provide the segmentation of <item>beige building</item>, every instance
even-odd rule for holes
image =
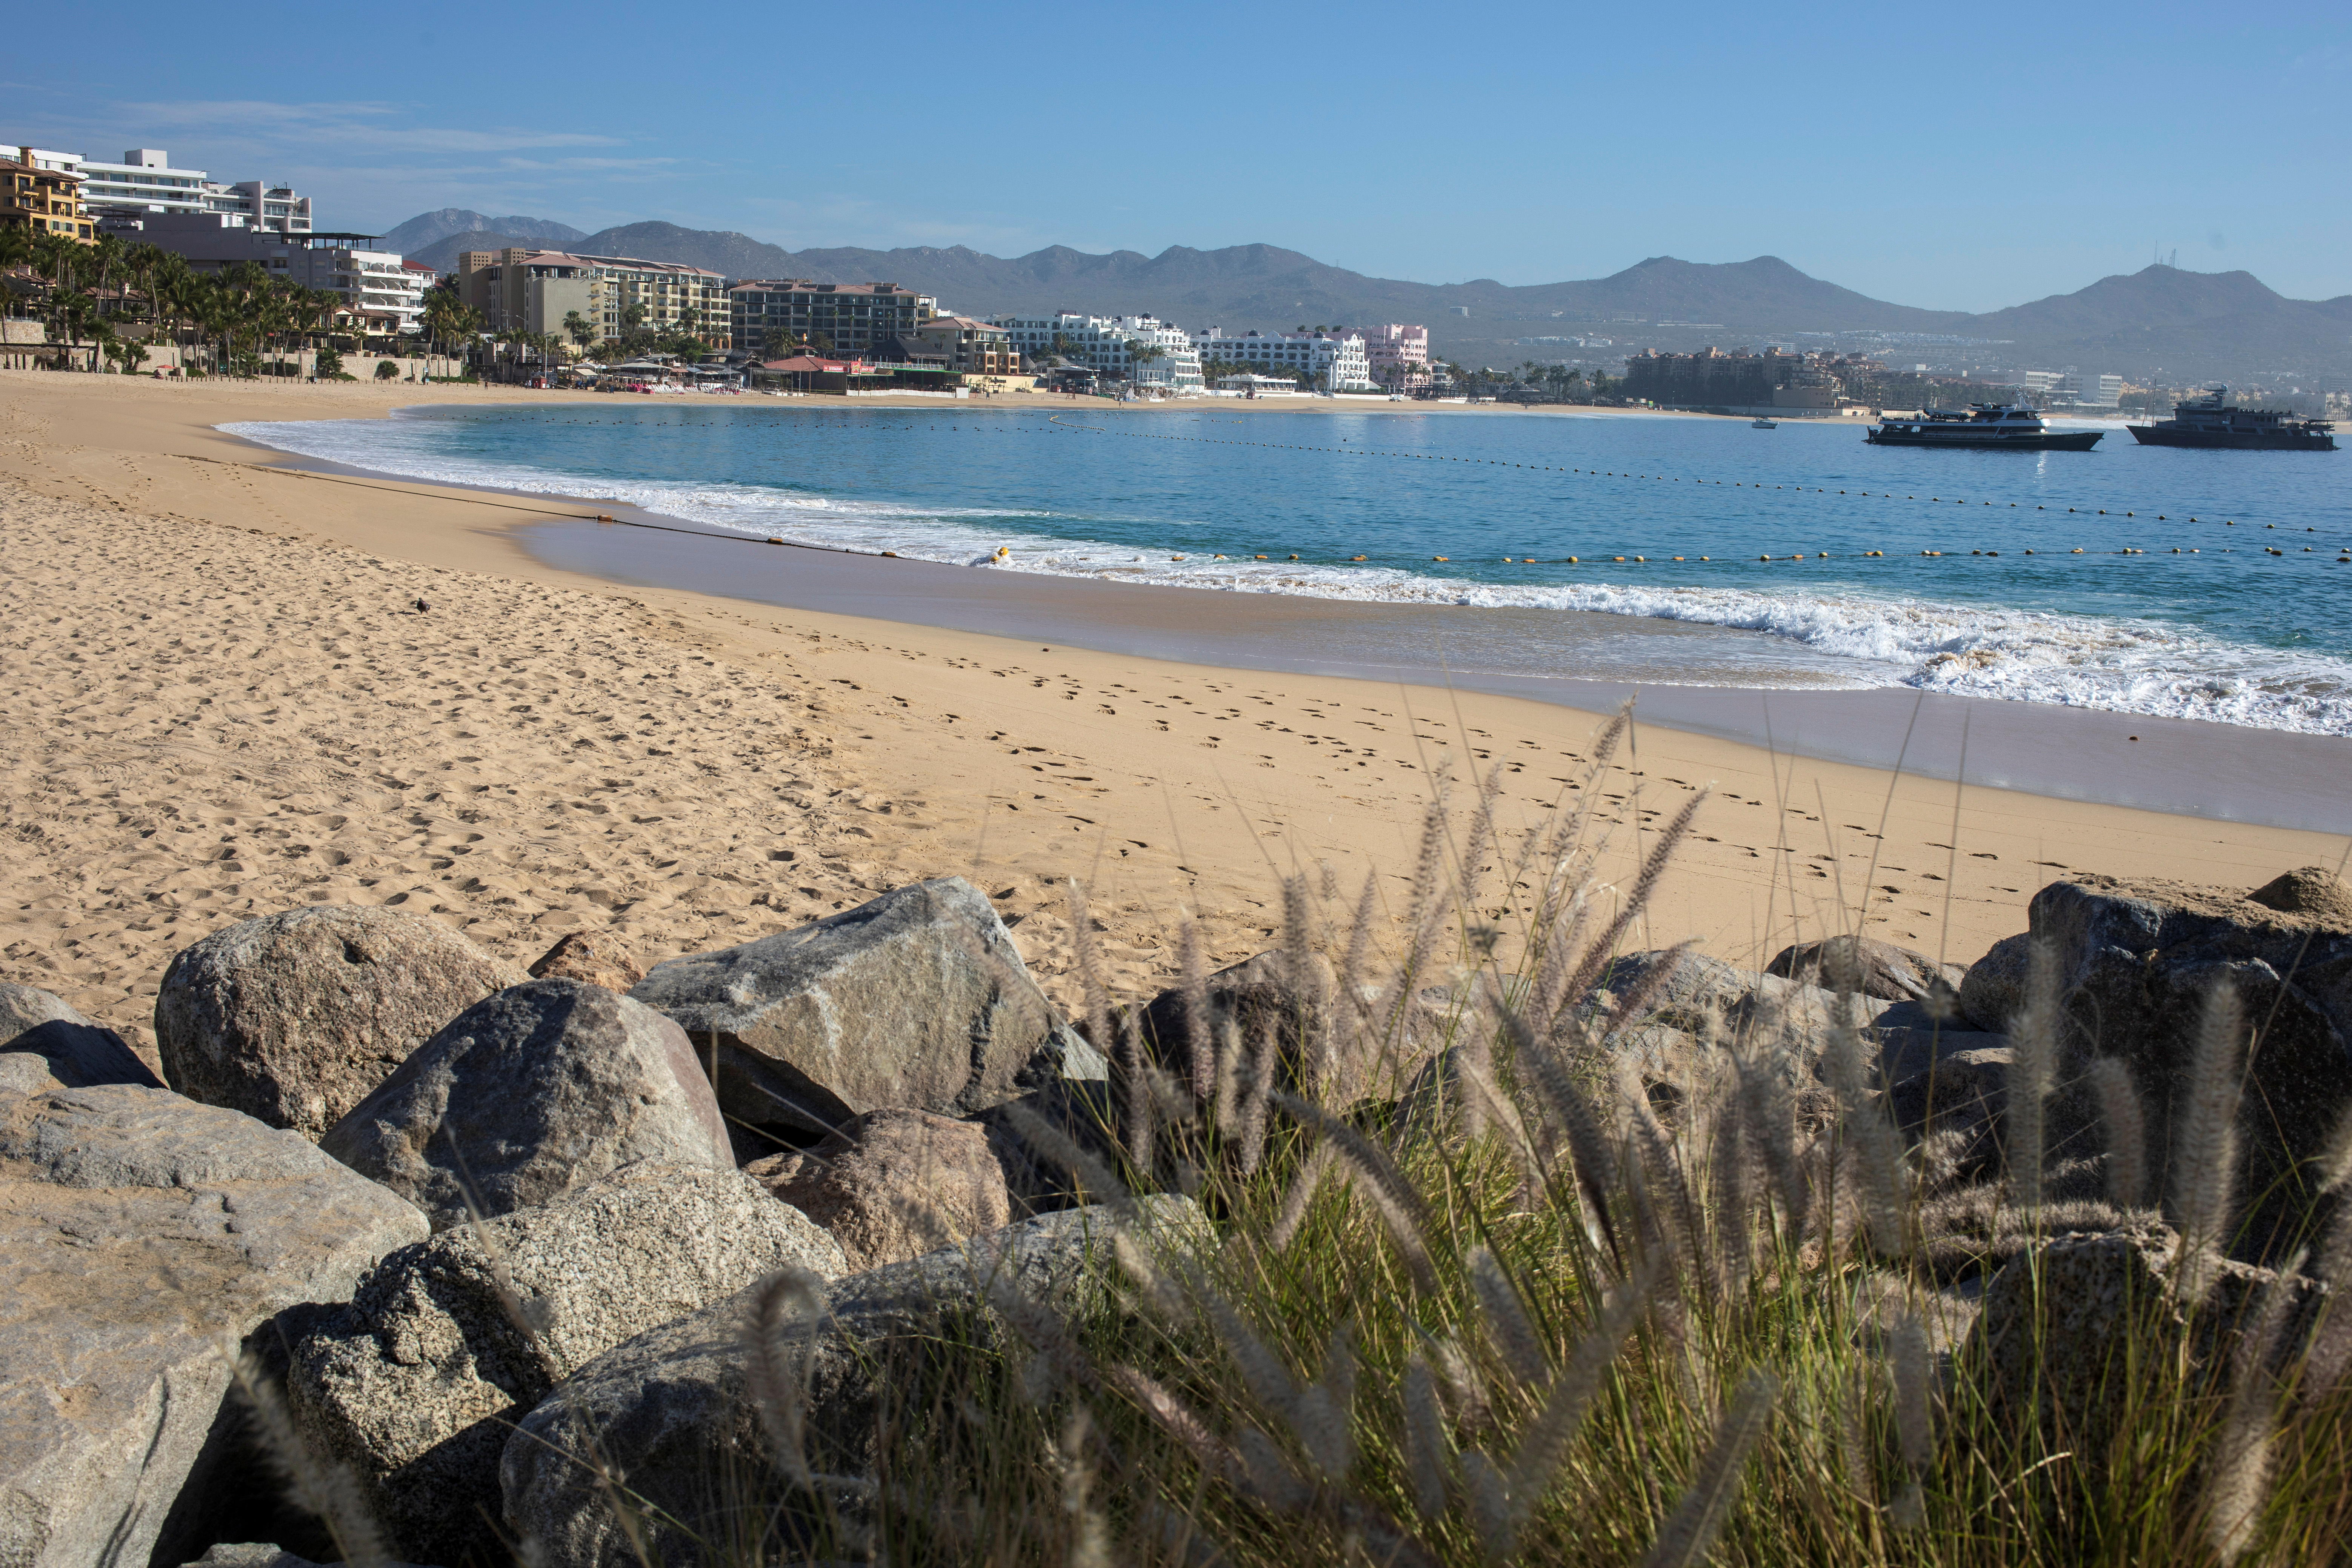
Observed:
[[[665,332],[690,332],[719,351],[735,345],[725,280],[719,273],[677,264],[511,247],[502,251],[463,253],[458,272],[460,300],[483,314],[487,330],[552,333],[576,343],[577,338],[567,322],[576,316],[593,343],[622,338],[634,312],[644,329]]]
[[[735,284],[729,291],[734,344],[773,357],[767,336],[772,331],[792,333],[795,342],[813,343],[823,352],[850,358],[877,359],[886,342],[894,337],[912,342],[920,326],[936,313],[936,300],[888,283],[838,284],[797,280],[751,280]]]
[[[0,225],[27,227],[37,233],[53,234],[86,244],[95,243],[93,226],[83,210],[80,175],[59,164],[55,154],[43,154],[39,149],[17,148],[18,158],[0,163]]]
[[[966,316],[937,316],[917,328],[911,341],[929,353],[943,356],[950,372],[966,376],[1011,376],[1020,374],[1021,355],[1012,347],[1009,331]]]

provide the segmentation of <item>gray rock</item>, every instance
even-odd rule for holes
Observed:
[[[1941,964],[1923,953],[1876,938],[1840,936],[1784,948],[1766,967],[1767,974],[1801,981],[1834,990],[1844,984],[1872,997],[1895,1002],[1956,991],[1965,972],[1960,966]]]
[[[2031,935],[2023,933],[1996,942],[1984,957],[1968,968],[1959,988],[1960,1008],[1966,1018],[1979,1028],[1993,1032],[2004,1032],[2023,1004],[2030,963]]]
[[[602,986],[570,979],[543,979],[506,989],[460,1013],[327,1132],[320,1144],[329,1154],[401,1194],[424,1209],[436,1230],[466,1222],[467,1192],[483,1217],[536,1205],[640,1160],[727,1169],[734,1163],[727,1130],[708,1079],[682,1030],[667,1017]]]
[[[1685,952],[1662,979],[1656,978],[1659,966],[1668,962],[1672,950],[1622,955],[1611,963],[1588,1009],[1599,1007],[1604,997],[1620,1004],[1649,990],[1643,1020],[1665,1025],[1701,1038],[1787,1040],[1809,1059],[1818,1054],[1822,1037],[1837,1016],[1838,996],[1822,986],[1740,968],[1703,954]],[[1858,1018],[1867,1025],[1889,1005],[1882,999],[1859,994],[1852,999]]]
[[[160,986],[155,1013],[156,1037],[166,1079],[184,1094],[318,1138],[383,1081],[425,1040],[473,1003],[526,978],[521,971],[430,920],[388,909],[317,906],[246,921],[210,935],[175,956]]]
[[[764,1274],[790,1265],[832,1279],[845,1268],[839,1247],[819,1228],[738,1171],[640,1163],[536,1207],[442,1234],[390,1256],[361,1282],[347,1308],[286,1313],[274,1327],[290,1342],[287,1383],[298,1426],[319,1450],[346,1464],[364,1485],[392,1548],[424,1561],[460,1561],[488,1541],[498,1510],[498,1456],[515,1421],[582,1365],[633,1336],[734,1294]]]
[[[630,995],[677,1021],[700,1049],[715,1053],[719,1102],[730,1119],[824,1133],[868,1110],[895,1107],[964,1116],[1013,1098],[1059,1071],[1068,1047],[1055,1037],[1055,1018],[986,897],[961,878],[915,883],[838,915],[730,949],[677,958],[656,965]]]
[[[772,1157],[746,1169],[776,1195],[822,1226],[840,1243],[851,1271],[863,1271],[908,1260],[1009,1225],[1013,1217],[1006,1182],[983,1126],[911,1110],[880,1110],[855,1119],[810,1151]]]
[[[37,1093],[68,1087],[54,1075],[50,1059],[46,1056],[30,1052],[0,1052],[0,1093],[14,1094]]]
[[[513,1539],[533,1541],[554,1568],[636,1568],[614,1510],[578,1460],[591,1444],[626,1476],[630,1492],[694,1532],[711,1531],[729,1502],[712,1479],[728,1475],[751,1491],[774,1474],[767,1433],[747,1397],[742,1343],[753,1292],[749,1291],[636,1337],[580,1370],[562,1393],[532,1409],[506,1445],[499,1467],[507,1527]],[[811,1464],[820,1474],[857,1475],[872,1465],[882,1402],[921,1388],[923,1358],[1007,1346],[1009,1329],[981,1304],[999,1281],[1035,1302],[1067,1302],[1108,1244],[1108,1210],[1086,1207],[1044,1216],[937,1253],[837,1282],[817,1315],[791,1331],[805,1405]],[[1171,1243],[1205,1235],[1206,1224],[1190,1200],[1160,1196],[1139,1203],[1142,1223]],[[647,1521],[651,1561],[668,1568],[701,1562],[698,1547],[678,1532]],[[795,1518],[788,1507],[776,1519],[787,1530]]]
[[[298,1136],[159,1089],[102,1084],[0,1100],[0,1563],[34,1568],[179,1560],[176,1550],[198,1542],[242,1417],[223,1405],[230,1376],[215,1348],[297,1302],[341,1300],[377,1258],[426,1235],[424,1217],[397,1196],[329,1159]]]
[[[569,978],[599,985],[624,994],[644,978],[644,970],[631,949],[610,932],[572,932],[560,939],[550,950],[529,966],[528,973],[533,978]]]
[[[117,1032],[100,1026],[50,993],[16,984],[0,984],[0,1053],[37,1056],[47,1060],[48,1075],[63,1087],[84,1087],[105,1083],[126,1083],[158,1089],[164,1087]]]
[[[1213,1096],[1219,1051],[1237,1048],[1246,1060],[1260,1048],[1261,1035],[1270,1031],[1274,1039],[1276,1084],[1288,1093],[1327,1097],[1343,1106],[1364,1094],[1372,1076],[1370,1062],[1327,1059],[1328,1013],[1337,982],[1328,963],[1316,955],[1306,975],[1292,975],[1288,955],[1270,950],[1206,977],[1205,1014],[1196,1032],[1182,988],[1163,990],[1134,1018],[1139,1035],[1151,1062],[1206,1100]],[[1213,1053],[1196,1067],[1192,1057],[1195,1032]],[[1403,1067],[1407,1077],[1421,1065],[1417,1061]]]
[[[344,1568],[341,1563],[320,1564],[270,1543],[215,1543],[201,1558],[182,1565],[182,1568]],[[410,1564],[384,1561],[374,1568],[415,1568]]]
[[[2050,1453],[2064,1447],[2094,1476],[2100,1473],[2133,1400],[2135,1370],[2187,1361],[2194,1392],[2211,1392],[2237,1342],[2279,1277],[2265,1269],[2225,1262],[2210,1298],[2193,1312],[2185,1311],[2170,1278],[2178,1239],[2159,1226],[2106,1233],[2063,1236],[2002,1267],[1986,1288],[1978,1322],[1962,1352],[1963,1375],[1978,1383],[1996,1430],[2021,1436],[2035,1429]],[[2324,1295],[2315,1281],[2288,1277],[2293,1306],[2273,1354],[2291,1362]]]
[[[2318,1156],[2352,1097],[2352,938],[2320,900],[2320,913],[2278,910],[2231,891],[2172,883],[2087,877],[2042,888],[2029,905],[2032,934],[2053,943],[2063,986],[2062,1085],[2095,1055],[2114,1055],[2129,1068],[2146,1110],[2154,1190],[2168,1194],[2174,1186],[2166,1164],[2175,1097],[2188,1082],[2200,1015],[2212,986],[2225,980],[2236,988],[2248,1026],[2255,1032],[2244,1091],[2242,1257],[2257,1260],[2311,1218],[2304,1194],[2309,1184],[2295,1167]]]

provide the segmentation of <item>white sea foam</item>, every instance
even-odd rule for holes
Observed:
[[[1653,617],[1766,633],[1854,665],[1857,686],[1893,681],[1951,694],[2035,701],[2324,734],[2352,735],[2352,661],[2238,644],[2163,622],[1907,599],[1845,586],[1769,590],[1594,582],[1549,584],[1493,584],[1382,566],[1229,559],[1173,545],[1160,549],[1074,540],[1044,531],[1051,513],[909,506],[856,499],[800,495],[751,485],[614,479],[436,451],[424,420],[226,424],[223,430],[284,451],[433,482],[537,493],[599,496],[709,527],[839,549],[1056,576],[1375,603],[1543,608]]]

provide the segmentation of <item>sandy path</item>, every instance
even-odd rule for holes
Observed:
[[[0,784],[0,976],[45,986],[143,1041],[155,984],[173,952],[229,921],[307,901],[400,902],[525,962],[571,929],[615,927],[647,961],[790,926],[922,875],[970,874],[995,896],[1049,988],[1074,1001],[1062,880],[1086,879],[1114,982],[1139,990],[1171,973],[1178,922],[1197,915],[1218,961],[1255,952],[1278,921],[1278,874],[1331,864],[1351,892],[1368,871],[1400,896],[1440,760],[1460,797],[1500,764],[1507,845],[1579,776],[1593,717],[1524,700],[1326,678],[1242,673],[670,593],[618,589],[539,565],[504,531],[524,515],[425,485],[363,488],[272,470],[262,455],[206,427],[227,419],[369,416],[405,400],[371,388],[187,387],[21,372],[0,376],[1,679],[12,731]],[[1964,961],[2022,925],[2024,900],[2062,869],[2164,876],[2242,887],[2345,852],[2340,839],[1969,788],[1917,780],[1649,727],[1600,791],[1612,879],[1696,788],[1715,787],[1639,946],[1696,936],[1720,955],[1756,963],[1792,937],[1847,927],[1866,896],[1881,932]],[[1508,927],[1519,891],[1502,890],[1479,915]]]

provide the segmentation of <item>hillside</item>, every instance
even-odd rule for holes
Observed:
[[[408,254],[446,269],[461,251],[527,243],[701,266],[734,278],[808,278],[822,281],[889,280],[927,293],[968,314],[1151,312],[1190,326],[1272,329],[1328,322],[1425,321],[1441,354],[1505,363],[1525,355],[1514,340],[1602,325],[1618,344],[1663,339],[1671,347],[1696,331],[1729,344],[1797,332],[1874,331],[1946,334],[2002,342],[2000,358],[2021,363],[2085,364],[2130,375],[2235,376],[2291,367],[2318,376],[2352,371],[2352,295],[2320,302],[2286,300],[2246,272],[2204,274],[2161,267],[2101,279],[2084,289],[1979,315],[1884,302],[1809,275],[1774,256],[1723,264],[1654,256],[1607,278],[1522,287],[1485,279],[1439,285],[1372,278],[1270,244],[1092,254],[1055,246],[1008,259],[963,247],[786,249],[741,235],[647,221],[587,234],[544,220],[446,209],[415,218],[396,231],[439,232]],[[1714,323],[1686,331],[1660,322]]]
[[[463,239],[495,237],[502,243],[569,243],[585,238],[583,231],[558,222],[519,216],[493,217],[467,209],[450,207],[420,214],[380,237],[386,248],[419,258],[427,247],[455,237]],[[485,248],[469,243],[458,248]]]

